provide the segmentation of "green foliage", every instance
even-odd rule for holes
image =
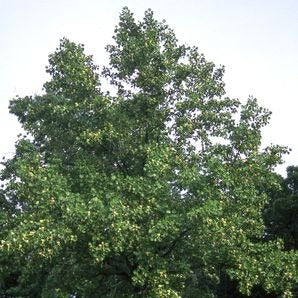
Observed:
[[[298,212],[298,167],[291,166],[287,168],[287,178],[283,179],[281,177],[280,181],[281,187],[280,191],[277,191],[270,194],[271,199],[267,207],[265,208],[264,217],[267,230],[266,229],[267,238],[272,239],[279,237],[283,239],[287,250],[295,249],[296,251],[298,248],[298,220],[297,216]]]
[[[156,21],[151,10],[146,11],[144,19],[137,23],[128,9],[124,7],[114,38],[115,43],[107,47],[110,57],[110,66],[105,68],[102,74],[118,92],[115,96],[101,92],[98,74],[90,56],[85,55],[83,47],[64,39],[55,53],[50,55],[48,71],[52,79],[45,84],[45,94],[41,96],[18,98],[11,101],[10,112],[16,115],[28,134],[17,141],[15,157],[6,161],[1,177],[4,182],[0,196],[1,201],[0,288],[7,297],[156,297],[215,297],[223,275],[236,280],[242,293],[249,295],[253,287],[258,285],[268,292],[273,291],[290,298],[291,289],[297,280],[297,252],[284,250],[281,240],[264,241],[264,228],[262,212],[267,200],[266,190],[277,184],[273,169],[287,149],[274,145],[261,151],[261,130],[268,122],[271,112],[258,106],[256,99],[250,97],[244,106],[238,101],[224,96],[223,67],[217,68],[193,47],[179,45],[173,31],[163,22]]]

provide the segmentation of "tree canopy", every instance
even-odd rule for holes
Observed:
[[[268,201],[268,190],[279,186],[274,169],[288,149],[274,144],[261,150],[261,129],[268,124],[271,112],[259,106],[256,99],[251,97],[243,105],[239,100],[226,97],[223,79],[224,67],[217,67],[195,48],[179,44],[173,31],[164,21],[158,22],[150,9],[146,11],[143,20],[137,22],[129,9],[123,8],[114,36],[114,44],[106,46],[110,59],[109,65],[100,73],[91,56],[86,55],[83,45],[74,43],[64,38],[54,53],[50,55],[47,70],[51,78],[44,85],[44,93],[40,95],[14,98],[10,103],[10,112],[17,116],[26,133],[17,140],[15,156],[3,162],[5,168],[1,171],[0,256],[0,292],[6,297],[216,297],[224,276],[236,281],[239,292],[248,296],[255,287],[261,287],[265,291],[291,297],[291,290],[298,281],[298,251],[286,249],[281,239],[267,239],[262,213]],[[111,92],[102,92],[100,81],[106,79],[110,82]]]
[[[275,239],[277,236],[283,239],[287,250],[295,249],[296,251],[298,248],[298,216],[297,218],[298,210],[298,166],[291,166],[287,168],[287,176],[285,179],[281,178],[281,189],[278,191],[273,191],[270,195],[270,201],[265,209],[264,216],[266,228],[266,237],[270,239]]]

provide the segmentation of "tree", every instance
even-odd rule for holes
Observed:
[[[270,200],[268,205],[265,209],[264,216],[266,228],[267,238],[272,239],[279,237],[283,239],[287,250],[295,249],[296,251],[298,248],[298,221],[297,217],[298,211],[298,167],[291,166],[287,168],[287,178],[281,178],[281,189],[277,192],[273,192],[270,196],[271,200]]]
[[[10,111],[17,116],[27,133],[17,141],[15,157],[5,161],[1,179],[5,182],[1,190],[1,239],[0,275],[4,295],[24,297],[215,297],[222,275],[237,281],[241,293],[249,295],[253,287],[258,285],[268,292],[278,292],[290,298],[290,290],[297,280],[297,252],[285,251],[281,240],[264,241],[263,208],[267,201],[266,190],[277,184],[274,169],[287,149],[279,146],[271,146],[261,151],[261,130],[269,121],[270,111],[258,106],[256,99],[250,98],[243,106],[238,100],[225,97],[222,67],[217,68],[193,47],[179,45],[173,31],[163,22],[156,21],[151,10],[146,11],[143,21],[137,22],[129,10],[124,7],[114,38],[115,44],[107,46],[111,63],[101,73],[117,91],[113,94],[101,91],[98,73],[91,56],[85,55],[83,45],[77,45],[63,38],[59,47],[50,57],[47,70],[52,79],[44,85],[45,93],[34,97],[17,98],[11,101]]]

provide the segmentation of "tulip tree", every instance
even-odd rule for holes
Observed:
[[[268,124],[270,112],[258,105],[256,99],[250,98],[243,105],[239,100],[226,97],[223,79],[224,67],[217,67],[195,48],[179,44],[174,33],[164,21],[160,22],[155,19],[151,10],[146,11],[143,20],[137,22],[128,8],[124,8],[120,15],[120,21],[115,30],[114,43],[107,46],[110,61],[100,74],[91,57],[85,54],[83,45],[78,45],[64,38],[54,53],[50,55],[47,70],[51,79],[44,84],[44,94],[13,99],[10,103],[10,112],[17,116],[26,133],[17,140],[15,157],[4,161],[2,173],[0,229],[0,292],[5,297],[215,297],[223,274],[237,282],[239,292],[248,296],[255,286],[291,298],[291,289],[297,280],[297,251],[285,251],[281,239],[265,241],[262,211],[267,201],[266,189],[278,184],[273,170],[288,149],[275,145],[261,150],[261,129]],[[107,80],[111,87],[110,92],[102,91],[100,80]]]

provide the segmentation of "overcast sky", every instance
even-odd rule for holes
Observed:
[[[291,154],[285,157],[285,165],[278,168],[278,172],[284,175],[286,165],[298,165],[297,109],[298,101],[298,0],[186,0],[182,1],[158,0],[145,1],[135,0],[0,0],[0,156],[12,154],[14,150],[14,143],[20,130],[16,118],[8,113],[8,101],[17,95],[24,96],[39,93],[43,84],[48,78],[45,72],[48,55],[59,45],[59,39],[65,36],[76,42],[84,43],[88,54],[93,54],[95,62],[101,66],[107,64],[107,56],[103,47],[110,41],[122,7],[127,5],[140,19],[147,8],[152,8],[158,19],[166,19],[168,24],[173,28],[180,42],[198,46],[200,51],[206,55],[207,59],[226,66],[225,78],[227,95],[245,101],[250,94],[259,99],[260,104],[270,109],[273,113],[271,123],[264,131],[264,146],[271,143],[289,146],[292,150]]]

